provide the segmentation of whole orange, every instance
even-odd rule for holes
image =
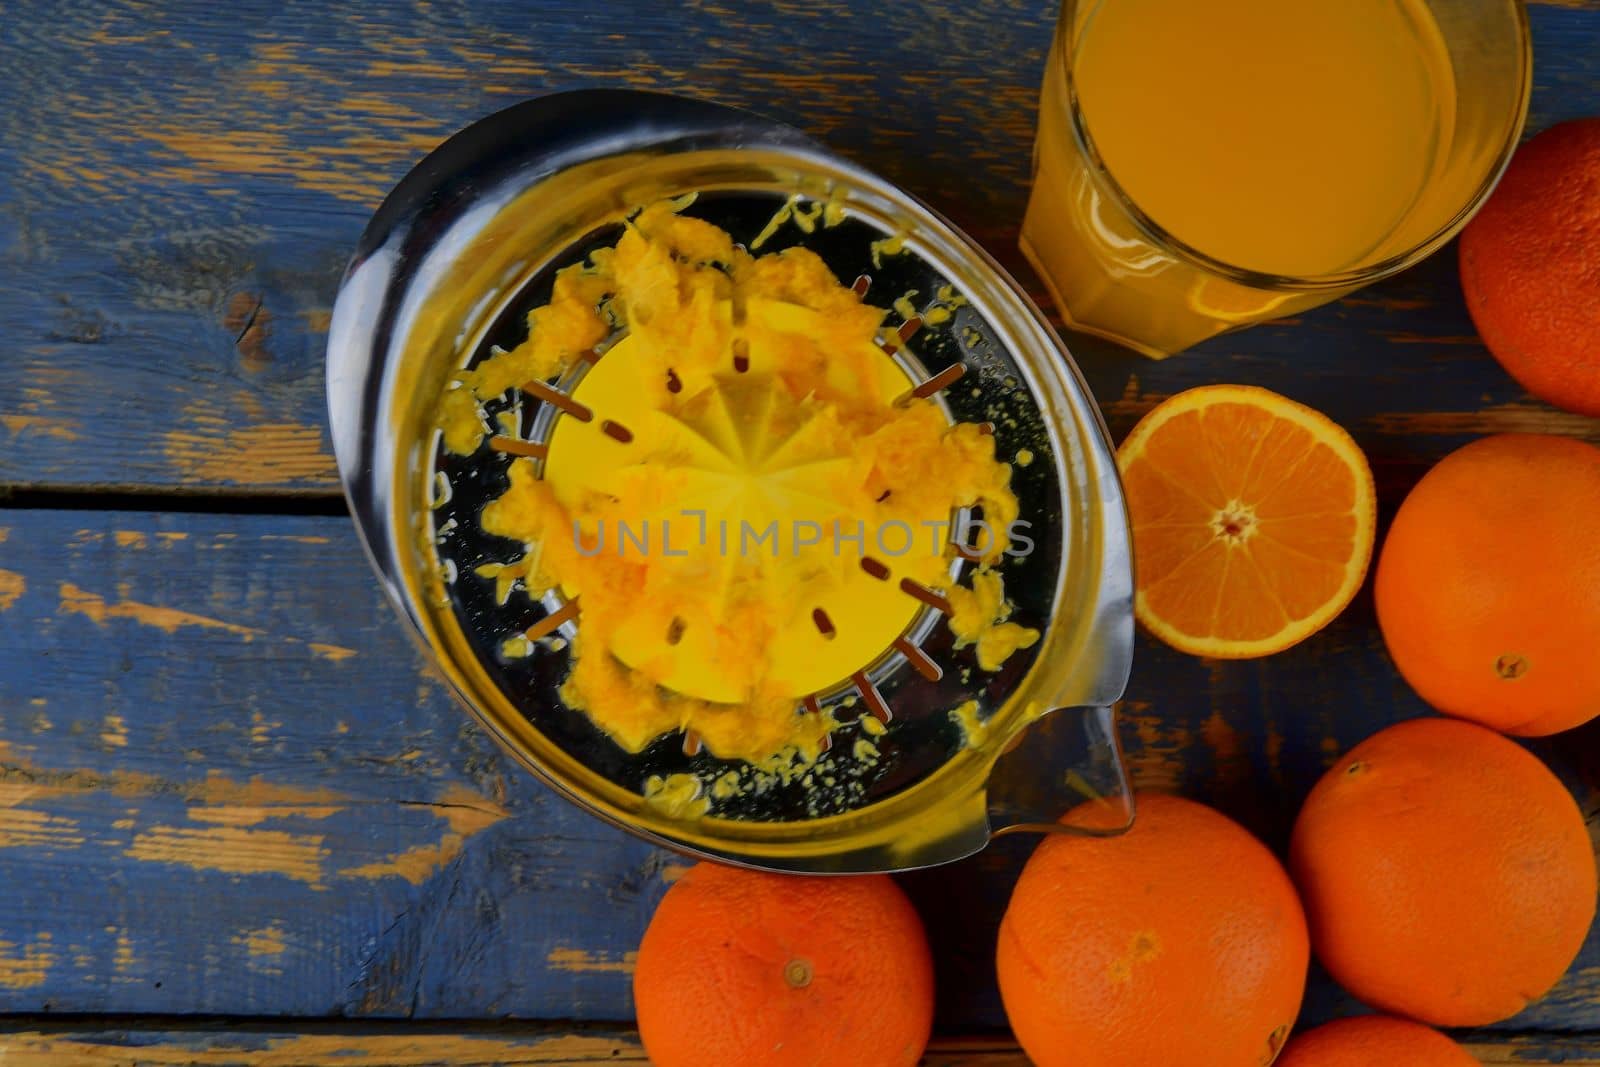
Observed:
[[[1280,1050],[1300,1009],[1310,953],[1304,915],[1289,878],[1269,850],[1234,822],[1210,808],[1176,797],[1140,793],[1133,828],[1118,838],[1051,836],[1032,855],[1015,888],[1000,930],[997,959],[1000,988],[1013,1032],[1036,1067],[1171,1067],[1176,1064],[1205,1064],[1209,1067],[1262,1067]],[[1082,819],[1081,809],[1062,820],[1069,824]]]
[[[1506,370],[1529,392],[1562,408],[1600,416],[1600,244],[1600,117],[1557,124],[1521,146],[1493,195],[1462,233],[1459,249],[1460,273],[1467,306],[1483,340]]]
[[[1297,1036],[1287,1046],[1276,1067],[1420,1067],[1478,1067],[1478,1061],[1450,1038],[1422,1024],[1385,1016],[1367,1016],[1336,1021]]]
[[[910,1067],[920,1060],[932,1029],[934,986],[931,958],[922,923],[904,894],[889,877],[802,878],[700,863],[684,874],[662,899],[641,943],[634,979],[637,1020],[644,1047],[655,1067],[697,1067],[718,1063],[736,1067],[828,1067],[848,1063]]]
[[[1477,440],[1446,457],[1423,478],[1401,506],[1381,550],[1376,580],[1376,608],[1383,635],[1398,669],[1423,698],[1439,710],[1521,736],[1544,735],[1575,727],[1600,712],[1600,450],[1574,439],[1543,435],[1503,435]]]
[[[1350,751],[1317,783],[1296,820],[1290,861],[1311,925],[1313,946],[1327,970],[1353,994],[1375,1008],[1442,1026],[1482,1026],[1508,1018],[1554,986],[1576,957],[1596,912],[1597,868],[1583,815],[1565,787],[1537,758],[1503,736],[1471,723],[1428,717],[1386,728]]]

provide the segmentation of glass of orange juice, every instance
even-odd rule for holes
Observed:
[[[1035,153],[1034,185],[1019,242],[1069,324],[1160,359],[1222,332],[1315,306],[1416,263],[1450,240],[1488,195],[1515,146],[1525,120],[1531,79],[1531,44],[1520,0],[1065,0],[1045,76]]]

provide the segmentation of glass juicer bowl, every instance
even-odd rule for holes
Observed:
[[[914,197],[786,126],[739,110],[664,94],[589,89],[540,97],[492,115],[454,136],[426,157],[390,194],[366,229],[337,296],[328,341],[327,390],[334,451],[354,519],[388,596],[469,711],[528,770],[587,810],[648,839],[697,854],[774,870],[811,873],[879,872],[924,867],[969,855],[1003,832],[1119,833],[1134,817],[1112,709],[1128,679],[1132,641],[1132,580],[1128,523],[1113,455],[1098,409],[1060,340],[1015,283],[975,243]],[[693,210],[746,242],[785,205],[826,204],[830,226],[781,229],[772,245],[806,244],[843,280],[862,275],[879,307],[902,292],[956,292],[965,302],[942,329],[926,331],[894,355],[910,381],[961,379],[937,398],[949,418],[991,425],[999,458],[1020,457],[1011,482],[1035,547],[1003,568],[1014,619],[1041,634],[994,672],[980,672],[928,606],[904,634],[937,669],[886,647],[862,673],[887,722],[870,761],[857,758],[847,731],[805,775],[768,775],[754,787],[712,797],[711,783],[750,770],[670,736],[628,753],[559,695],[573,655],[570,641],[540,642],[527,657],[504,656],[504,637],[536,626],[560,605],[515,592],[502,603],[476,568],[508,551],[477,524],[480,508],[504,490],[510,457],[484,445],[467,458],[441,448],[437,404],[452,375],[520,337],[528,310],[548,300],[553,272],[614,241],[631,210],[694,192]],[[516,389],[483,412],[488,425],[509,410],[523,435],[548,436],[560,410]],[[844,678],[816,700],[846,720],[868,694]],[[682,783],[698,803],[661,803],[661,782]],[[581,632],[581,617],[563,622],[561,634]],[[1055,820],[1070,807],[1080,811],[1070,827]],[[891,240],[899,254],[875,256]]]

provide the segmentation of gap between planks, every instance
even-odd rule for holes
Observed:
[[[197,1023],[193,1018],[160,1020],[123,1017],[115,1021],[80,1015],[67,1022],[0,1018],[0,1063],[33,1067],[71,1062],[89,1065],[147,1064],[153,1067],[247,1065],[254,1067],[476,1067],[499,1063],[516,1067],[587,1067],[594,1064],[648,1064],[634,1032],[566,1023],[478,1026],[322,1023],[311,1021]],[[1600,1067],[1600,1035],[1531,1033],[1488,1038],[1466,1045],[1485,1067],[1527,1067],[1531,1064],[1562,1064],[1566,1067]],[[936,1038],[922,1062],[923,1067],[1028,1067],[1028,1061],[1011,1041],[1002,1037]]]
[[[145,487],[125,485],[85,486],[0,484],[0,511],[43,510],[117,512],[150,512],[160,514],[263,514],[326,517],[349,515],[345,498],[339,490],[272,489],[252,486],[235,493],[213,487],[186,489],[177,486]]]

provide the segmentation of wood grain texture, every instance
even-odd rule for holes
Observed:
[[[304,1030],[246,1026],[178,1029],[101,1030],[63,1027],[0,1032],[0,1060],[17,1067],[53,1067],[64,1062],[100,1067],[137,1064],[152,1067],[552,1067],[583,1067],[594,1064],[648,1064],[636,1034],[623,1030],[500,1027],[488,1030],[380,1031],[327,1026]],[[1572,1067],[1600,1067],[1600,1044],[1585,1038],[1524,1036],[1468,1043],[1467,1048],[1486,1067],[1557,1063]],[[1012,1043],[1000,1038],[935,1039],[921,1067],[1029,1067],[1029,1060]]]
[[[343,519],[127,516],[31,511],[0,514],[0,567],[21,576],[20,591],[0,617],[0,886],[0,1011],[132,1011],[449,1016],[628,1014],[625,961],[661,888],[670,858],[589,819],[515,770],[454,706],[395,624]]]
[[[30,511],[0,512],[0,569],[16,575],[15,596],[0,614],[0,886],[0,1012],[121,1012],[630,1020],[632,956],[655,902],[688,861],[639,843],[560,800],[510,763],[451,702],[383,604],[344,518]],[[1425,711],[1386,662],[1366,595],[1327,631],[1284,655],[1252,663],[1205,663],[1142,640],[1123,731],[1140,785],[1179,790],[1221,806],[1281,850],[1299,800],[1334,756],[1384,723]],[[993,937],[1029,840],[1016,838],[959,865],[902,879],[927,921],[939,972],[939,1025],[951,1032],[1004,1026],[992,975]],[[1600,991],[1600,933],[1566,983],[1515,1021],[1518,1028],[1590,1029]],[[1587,729],[1535,746],[1572,784],[1590,813],[1600,807],[1600,731]],[[1306,1017],[1320,1020],[1353,1007],[1333,985],[1316,980]]]
[[[332,297],[349,250],[383,193],[438,140],[485,113],[548,89],[619,84],[678,91],[757,108],[802,126],[945,210],[1030,283],[1013,245],[1026,190],[1035,90],[1054,6],[1049,0],[946,0],[540,3],[493,0],[347,5],[308,0],[216,4],[0,0],[0,56],[11,82],[0,136],[0,488],[110,489],[175,494],[336,496],[322,402],[322,349]],[[654,903],[687,862],[599,824],[524,776],[454,706],[383,604],[345,518],[22,510],[0,514],[0,1013],[91,1012],[443,1019],[630,1019],[632,955]],[[1385,517],[1431,461],[1477,434],[1520,428],[1600,439],[1600,424],[1529,401],[1475,341],[1448,252],[1399,278],[1302,317],[1226,337],[1159,365],[1083,337],[1070,343],[1118,438],[1162,396],[1210,381],[1253,381],[1320,407],[1350,428],[1375,461]],[[1334,756],[1385,723],[1425,712],[1383,654],[1368,591],[1326,632],[1286,654],[1256,663],[1199,662],[1142,639],[1123,726],[1138,781],[1215,802],[1281,849],[1298,802]],[[627,1033],[430,1028],[357,1031],[288,1023],[224,1028],[0,1027],[4,1063],[642,1063]],[[995,927],[1030,842],[1017,839],[953,868],[903,879],[927,920],[940,972],[939,1026],[951,1033],[1002,1027],[991,967]],[[1600,110],[1600,0],[1531,4],[1538,60],[1531,129]],[[1600,933],[1565,982],[1509,1025],[1535,1033],[1475,1045],[1485,1064],[1599,1062]],[[1571,783],[1591,818],[1600,807],[1600,727],[1533,746]],[[1022,1067],[1014,1049],[983,1041],[943,1045],[927,1062],[945,1067]],[[1318,975],[1306,1006],[1311,1023],[1353,1009],[1353,1002]]]
[[[1028,281],[1014,245],[1028,178],[1035,96],[1054,0],[908,0],[657,4],[654,0],[529,5],[511,0],[345,5],[309,0],[218,4],[12,0],[0,25],[0,55],[13,87],[0,129],[0,485],[197,489],[233,493],[335,493],[336,486],[324,423],[321,364],[330,304],[346,258],[373,207],[406,169],[443,138],[484,113],[551,89],[617,84],[678,91],[757,108],[802,126],[944,209]],[[1182,360],[1154,366],[1089,338],[1072,342],[1098,396],[1115,408],[1207,381],[1245,380],[1311,399],[1354,430],[1379,459],[1416,467],[1470,433],[1512,424],[1571,433],[1571,421],[1527,399],[1474,342],[1446,253],[1423,269],[1299,320],[1217,340]],[[1600,109],[1600,0],[1532,5],[1538,60],[1531,129]]]

